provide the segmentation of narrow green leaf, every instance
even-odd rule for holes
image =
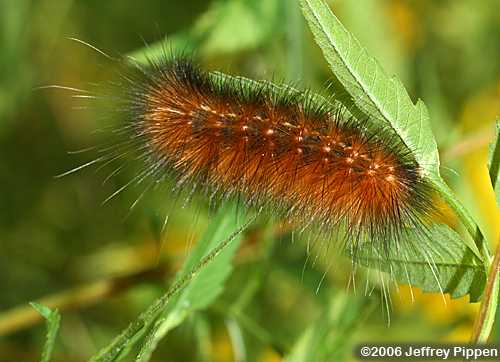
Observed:
[[[372,245],[368,242],[361,246],[357,255],[357,261],[362,265],[379,269],[388,272],[398,283],[407,284],[421,288],[425,292],[435,292],[449,293],[452,298],[457,298],[469,294],[471,303],[477,301],[481,298],[486,280],[486,272],[483,262],[466,247],[457,233],[444,225],[437,224],[430,227],[426,236],[419,237],[419,233],[407,233],[407,240],[400,240],[401,247],[397,251],[393,248],[387,250],[388,254],[381,252],[379,247]]]
[[[60,323],[60,313],[56,310],[52,310],[45,306],[34,302],[30,302],[30,305],[41,315],[46,319],[47,331],[46,339],[42,353],[41,362],[49,362],[51,357],[56,338]]]
[[[494,189],[496,197],[497,206],[500,210],[500,118],[496,120],[495,137],[493,141],[490,145],[488,166],[489,170],[489,174],[493,189]]]
[[[239,244],[240,237],[237,237],[213,262],[203,268],[191,281],[177,297],[173,298],[158,320],[155,323],[140,351],[136,361],[148,361],[160,340],[171,330],[183,322],[189,315],[210,305],[223,290],[224,283],[232,270],[232,260]],[[238,214],[234,208],[227,208],[212,225],[195,247],[191,252],[177,278],[179,280],[186,276],[201,259],[231,235],[237,227]]]

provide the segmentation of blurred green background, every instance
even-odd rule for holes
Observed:
[[[28,301],[39,300],[62,311],[62,322],[53,361],[84,361],[102,347],[164,291],[189,252],[189,248],[210,221],[203,203],[175,207],[164,242],[157,236],[163,216],[173,207],[168,190],[153,190],[130,214],[128,209],[141,192],[141,186],[130,188],[104,206],[100,203],[134,176],[134,169],[127,169],[103,185],[112,168],[91,168],[56,180],[54,176],[100,156],[95,150],[68,155],[96,143],[100,136],[93,132],[112,123],[86,100],[72,98],[69,91],[35,88],[53,84],[88,89],[111,78],[117,64],[93,50],[67,38],[76,37],[114,55],[155,53],[155,45],[166,36],[173,49],[193,50],[206,68],[259,79],[283,79],[301,87],[323,90],[331,76],[294,0],[220,0],[146,1],[0,0],[0,257],[0,361],[38,361],[46,332],[37,315],[26,306]],[[308,258],[306,241],[293,239],[290,230],[276,227],[270,237],[257,225],[245,237],[234,261],[235,267],[221,296],[206,309],[192,315],[162,341],[152,361],[266,361],[297,360],[351,361],[353,347],[360,342],[444,341],[467,342],[477,307],[468,303],[467,298],[456,300],[415,292],[414,302],[406,286],[393,289],[389,327],[377,281],[371,295],[365,297],[364,286],[348,289],[349,261],[313,257],[324,249],[324,242]],[[496,0],[471,1],[391,0],[339,0],[331,5],[338,16],[390,73],[400,76],[413,99],[422,98],[429,108],[433,128],[440,147],[444,177],[479,220],[489,240],[499,240],[500,220],[486,170],[487,146],[493,136],[493,121],[500,112],[500,2]],[[313,331],[316,358],[292,359],[307,341],[304,331]],[[500,342],[500,332],[497,325],[493,341]]]

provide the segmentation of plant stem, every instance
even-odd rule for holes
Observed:
[[[479,313],[475,321],[471,338],[471,343],[486,343],[492,330],[499,301],[500,285],[500,239],[497,244],[494,258],[490,265],[490,269]],[[489,175],[493,189],[497,195],[500,191],[497,186],[500,164],[500,120],[496,121],[496,137],[491,150],[489,165]]]
[[[247,228],[249,224],[255,220],[256,215],[219,244],[200,260],[198,264],[193,267],[189,273],[173,284],[166,294],[158,299],[134,321],[113,340],[111,344],[101,350],[89,360],[93,362],[110,362],[115,360],[120,354],[125,346],[125,344],[147,326],[147,321],[156,316],[164,309],[172,298],[179,292],[183,290],[200,271],[204,267],[214,260],[241,232]]]
[[[500,276],[499,272],[500,266],[500,241],[499,239],[493,261],[490,267],[490,270],[479,312],[474,324],[471,340],[471,343],[486,343],[493,327],[498,303],[500,288]]]
[[[467,231],[474,241],[474,244],[468,243],[467,244],[476,255],[482,259],[487,268],[490,264],[491,260],[491,253],[488,245],[485,241],[483,236],[477,224],[470,214],[460,202],[453,195],[453,193],[445,182],[441,180],[432,180],[433,184],[440,193],[444,200],[455,212],[465,227]]]

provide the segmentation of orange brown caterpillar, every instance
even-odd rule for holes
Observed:
[[[343,242],[352,249],[362,240],[380,242],[384,249],[400,240],[409,229],[423,230],[436,210],[431,201],[434,191],[421,176],[419,167],[411,153],[403,144],[399,137],[375,122],[357,119],[336,101],[317,102],[310,93],[272,86],[268,83],[256,82],[250,86],[240,78],[218,78],[202,70],[189,59],[180,57],[151,63],[149,68],[138,66],[134,73],[125,77],[125,82],[120,86],[126,95],[122,99],[128,123],[125,128],[143,157],[148,160],[148,173],[160,179],[168,174],[176,180],[178,189],[189,188],[208,191],[222,199],[234,196],[243,198],[250,207],[272,205],[286,217],[307,224],[314,223],[327,230],[344,229]]]

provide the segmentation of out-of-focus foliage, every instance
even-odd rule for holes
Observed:
[[[98,157],[94,150],[68,155],[68,151],[84,149],[101,139],[94,131],[112,122],[83,100],[71,98],[70,92],[51,89],[36,90],[37,86],[54,84],[87,89],[110,78],[117,65],[89,48],[65,38],[77,37],[113,55],[133,54],[167,36],[178,49],[195,49],[206,67],[252,78],[283,79],[318,90],[325,88],[331,72],[305,26],[294,0],[196,0],[135,2],[129,1],[5,0],[0,5],[0,205],[0,361],[38,361],[47,335],[43,325],[31,323],[40,317],[26,303],[42,298],[43,304],[60,309],[62,317],[52,361],[84,361],[102,347],[169,287],[192,247],[212,220],[202,200],[181,207],[165,187],[150,191],[129,214],[130,207],[143,190],[142,186],[132,187],[101,207],[102,201],[131,179],[134,170],[126,169],[102,185],[112,168],[88,169],[57,180],[53,176]],[[467,303],[467,299],[452,300],[405,287],[396,288],[391,296],[392,309],[388,326],[379,278],[370,279],[370,289],[349,283],[350,262],[327,251],[327,241],[320,240],[310,245],[277,221],[271,232],[259,225],[245,233],[233,261],[234,268],[220,296],[202,311],[194,312],[160,342],[151,361],[307,361],[313,354],[317,360],[352,361],[352,347],[360,342],[468,341],[476,306]],[[493,121],[500,112],[500,18],[497,0],[471,1],[393,0],[337,0],[332,6],[344,24],[390,72],[400,76],[413,99],[422,98],[429,108],[431,125],[437,138],[443,166],[441,173],[476,215],[489,241],[499,239],[500,219],[487,171],[488,144],[493,136]],[[164,239],[159,236],[165,214],[171,214]],[[493,341],[500,342],[498,326]]]

